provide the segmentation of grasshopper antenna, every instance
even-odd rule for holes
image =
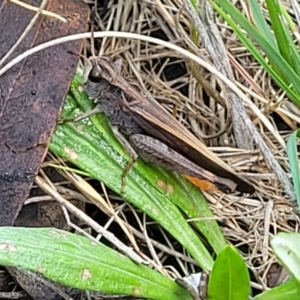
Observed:
[[[80,55],[84,60],[86,63],[83,69],[83,75],[84,83],[87,83],[88,79],[90,73],[93,68],[93,61],[96,57],[95,51],[94,40],[94,33],[95,15],[95,5],[92,9],[91,14],[91,53],[91,57],[90,59],[80,54]]]
[[[95,50],[94,36],[95,14],[95,5],[92,9],[91,16],[91,51],[92,57],[96,57]]]

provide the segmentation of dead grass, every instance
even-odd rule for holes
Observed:
[[[232,133],[231,116],[226,105],[226,100],[221,104],[215,99],[208,96],[189,70],[188,64],[175,51],[141,41],[112,38],[105,38],[96,44],[98,54],[114,58],[122,57],[124,61],[123,66],[123,74],[125,78],[136,83],[149,91],[159,100],[167,100],[166,108],[172,113],[187,127],[217,153],[237,172],[251,179],[256,188],[256,193],[250,197],[227,195],[220,193],[206,195],[215,216],[218,220],[226,238],[240,250],[252,272],[253,287],[263,291],[268,285],[267,276],[272,265],[276,261],[269,244],[271,238],[278,232],[298,232],[299,220],[293,209],[295,205],[288,199],[275,176],[265,163],[262,155],[258,150],[248,151],[236,148]],[[288,161],[283,142],[292,131],[282,131],[279,123],[274,121],[272,112],[276,111],[292,129],[296,129],[300,119],[298,110],[293,108],[291,104],[286,104],[287,98],[272,82],[266,73],[253,59],[228,27],[222,20],[216,19],[227,49],[238,87],[242,89],[253,102],[243,103],[248,114],[263,138],[285,171],[289,172]],[[182,5],[181,1],[161,0],[137,1],[119,0],[116,4],[111,0],[108,4],[104,22],[96,24],[102,30],[128,31],[161,38],[187,49],[191,48],[190,29],[190,19],[185,9],[181,9]],[[145,219],[129,205],[119,201],[112,203],[103,185],[104,194],[98,207],[106,212],[111,219],[105,227],[109,227],[112,221],[116,221],[126,227],[126,233],[133,242],[138,238],[151,253],[148,258],[143,254],[143,258],[152,262],[162,272],[174,278],[180,272],[187,275],[194,269],[193,262],[186,254],[176,252],[172,245],[173,241],[165,236],[168,247],[148,238]],[[95,204],[95,199],[87,192],[87,188],[83,182],[74,184],[74,179],[72,182],[82,194],[73,193],[72,198],[82,198]],[[217,79],[204,70],[199,71],[216,91],[220,90]],[[163,265],[168,255],[175,255],[181,271]],[[127,221],[128,211],[135,216],[141,230],[134,229]],[[210,62],[207,52],[200,44],[198,50],[204,60]],[[274,127],[268,129],[263,125],[262,118],[268,119]],[[66,190],[60,189],[60,194],[66,198]],[[64,175],[69,183],[72,175]],[[243,9],[248,8],[243,2]]]

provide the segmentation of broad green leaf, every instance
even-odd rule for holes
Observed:
[[[12,266],[40,273],[46,277],[64,285],[84,290],[95,291],[99,291],[111,294],[133,295],[150,299],[191,300],[191,296],[183,288],[173,281],[146,266],[135,263],[126,257],[104,245],[95,243],[84,237],[66,232],[61,230],[46,228],[34,228],[0,227],[0,265]]]
[[[247,267],[245,263],[239,253],[235,250],[233,246],[227,246],[218,256],[213,267],[212,274],[211,272],[208,287],[208,300],[248,300],[250,295],[250,279]]]
[[[287,152],[289,160],[292,176],[295,192],[296,193],[298,209],[299,209],[300,205],[300,177],[299,162],[298,157],[297,142],[297,138],[299,138],[300,134],[300,130],[298,129],[292,134],[290,136],[287,142]]]
[[[204,270],[212,270],[213,261],[210,255],[191,226],[186,221],[183,217],[182,212],[190,218],[204,219],[205,221],[195,222],[195,226],[201,231],[217,253],[221,251],[225,245],[225,240],[200,190],[180,176],[146,164],[139,160],[126,177],[125,191],[122,197],[143,211],[163,227],[178,240],[197,261]],[[127,154],[115,138],[108,125],[105,116],[98,114],[77,123],[70,122],[58,126],[50,145],[50,150],[71,162],[92,177],[101,181],[115,192],[120,194],[121,186],[121,175],[129,159]],[[62,118],[70,119],[79,114],[92,108],[93,104],[82,90],[82,78],[77,75],[71,86],[71,93],[67,99]]]
[[[255,296],[253,300],[298,300],[299,296],[295,279],[288,280],[290,281],[285,282],[280,285],[262,293],[256,296]]]
[[[296,233],[278,233],[271,241],[271,245],[277,257],[281,262],[288,270],[290,274],[292,274],[298,283],[300,288],[300,251],[299,253],[300,245],[300,234]],[[300,300],[300,293],[299,298]]]

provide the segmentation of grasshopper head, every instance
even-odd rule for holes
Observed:
[[[95,100],[100,97],[101,93],[108,87],[109,83],[106,79],[104,79],[102,75],[103,71],[100,65],[98,64],[94,64],[90,69],[89,73],[86,77],[85,84],[85,89],[88,95]]]
[[[104,78],[101,76],[103,71],[100,65],[98,64],[94,64],[91,69],[88,75],[88,80],[94,82],[94,83],[98,83]]]

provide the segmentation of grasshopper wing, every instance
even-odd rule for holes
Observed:
[[[238,175],[214,153],[208,149],[206,145],[199,140],[172,116],[151,96],[139,91],[132,85],[127,82],[122,76],[118,76],[113,64],[105,57],[98,57],[96,62],[100,68],[101,78],[122,90],[124,95],[123,100],[123,105],[132,112],[132,116],[134,120],[148,135],[160,140],[167,144],[168,146],[193,162],[203,169],[206,170],[209,178],[215,178],[213,183],[220,183],[222,186],[222,178],[228,179],[233,182],[228,186],[228,190],[232,190],[233,185],[237,191],[248,193],[254,193],[254,187],[246,180]]]
[[[129,104],[129,108],[133,113],[135,121],[150,135],[161,140],[170,147],[201,167],[220,177],[232,180],[236,185],[236,190],[245,193],[253,193],[255,188],[246,180],[238,175],[202,142],[198,139],[172,116],[153,98],[149,95],[143,97],[143,101],[137,102],[132,105]]]

